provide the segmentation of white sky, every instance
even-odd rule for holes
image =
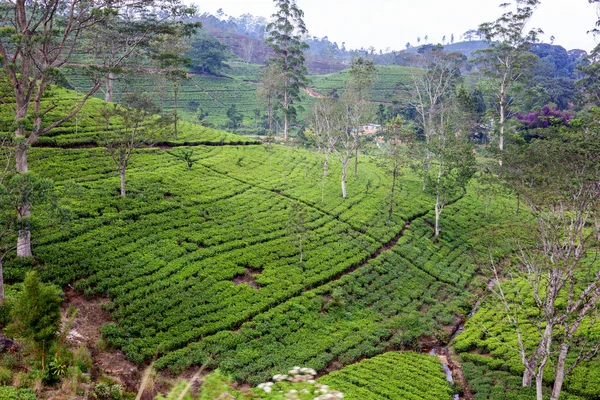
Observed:
[[[463,33],[469,29],[475,29],[481,23],[495,20],[503,13],[499,5],[507,0],[297,0],[297,4],[305,13],[304,20],[311,36],[328,36],[330,40],[339,43],[346,42],[346,48],[366,48],[373,46],[379,50],[389,48],[397,50],[404,49],[407,42],[416,45],[416,38],[429,35],[429,42],[440,42],[445,34],[448,40],[453,32],[457,42]],[[593,28],[598,18],[594,7],[585,0],[543,0],[531,23],[531,27],[544,29],[546,42],[551,35],[556,37],[555,44],[563,45],[567,50],[579,48],[589,51],[595,46],[596,40],[586,32]],[[225,13],[235,17],[246,13],[269,18],[275,10],[273,0],[189,0],[199,6],[201,12],[215,13],[221,7]]]

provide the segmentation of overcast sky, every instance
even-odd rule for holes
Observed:
[[[508,0],[297,0],[297,4],[305,13],[305,22],[311,36],[328,36],[330,40],[339,43],[346,42],[346,48],[366,48],[373,46],[378,49],[404,49],[407,42],[416,45],[417,37],[429,36],[429,42],[440,42],[445,34],[449,40],[451,33],[455,35],[457,42],[464,31],[478,27],[480,23],[494,20],[502,14],[499,4]],[[543,0],[531,23],[531,27],[542,28],[545,33],[545,41],[549,41],[550,36],[556,36],[555,44],[560,44],[569,50],[577,48],[589,51],[595,46],[596,42],[593,37],[586,32],[594,27],[597,17],[595,9],[587,0]],[[226,14],[237,17],[245,13],[267,17],[271,16],[275,10],[273,0],[190,0],[198,5],[201,12],[215,13],[221,7]]]

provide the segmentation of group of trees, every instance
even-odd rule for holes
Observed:
[[[341,185],[343,198],[347,197],[346,184],[349,164],[353,155],[355,159],[355,177],[358,173],[358,154],[361,141],[362,130],[361,125],[365,123],[368,116],[369,105],[366,100],[369,91],[374,82],[376,70],[372,62],[359,57],[351,63],[350,70],[350,79],[342,96],[326,98],[322,100],[313,107],[310,121],[312,134],[317,145],[325,153],[324,170],[324,178],[328,173],[328,167],[330,154],[335,154],[342,165]]]
[[[175,1],[102,1],[91,3],[79,0],[54,0],[41,2],[14,1],[0,3],[0,76],[2,105],[13,109],[14,119],[7,129],[13,133],[1,138],[2,162],[0,177],[0,295],[3,299],[2,259],[15,249],[18,257],[32,256],[31,221],[31,202],[47,202],[53,199],[51,182],[40,179],[28,171],[28,149],[43,136],[74,118],[92,96],[102,89],[108,102],[112,102],[114,82],[121,76],[143,65],[157,68],[168,82],[172,83],[175,94],[185,73],[181,68],[186,62],[181,44],[199,25],[180,22],[182,18],[189,16],[194,10]],[[113,159],[121,177],[121,195],[125,197],[125,174],[133,149],[152,140],[155,135],[166,130],[167,120],[171,123],[173,134],[177,134],[177,104],[172,118],[155,117],[159,110],[144,93],[123,98],[124,105],[107,104],[101,115],[105,122],[106,148]],[[88,61],[82,68],[90,84],[69,108],[56,119],[55,104],[43,106],[47,89],[61,77],[60,69],[72,61],[74,54],[85,54]]]
[[[541,31],[527,28],[540,0],[518,0],[503,5],[505,12],[495,21],[482,24],[476,32],[490,47],[477,53],[477,63],[482,69],[491,100],[485,119],[493,121],[487,128],[495,143],[498,165],[494,177],[528,205],[535,223],[518,237],[516,260],[491,260],[495,291],[504,307],[505,317],[515,332],[524,369],[523,386],[531,386],[535,378],[539,400],[543,395],[543,379],[550,364],[554,366],[552,400],[559,398],[566,375],[580,363],[598,354],[600,344],[586,341],[579,329],[597,323],[600,301],[600,275],[594,255],[600,250],[600,139],[597,108],[600,104],[598,48],[581,68],[582,106],[587,111],[576,118],[549,106],[531,117],[518,115],[515,94],[541,64],[531,49]],[[223,66],[223,44],[197,36],[189,48],[185,43],[199,26],[182,22],[193,10],[173,0],[119,1],[48,0],[44,2],[18,0],[0,3],[0,84],[11,93],[0,98],[15,111],[10,135],[0,138],[0,300],[4,297],[2,262],[6,254],[15,249],[19,257],[31,256],[31,202],[49,197],[52,185],[28,172],[28,151],[41,137],[75,117],[90,97],[102,90],[108,103],[102,111],[107,151],[120,174],[120,196],[126,196],[126,172],[134,149],[154,141],[170,129],[177,136],[178,88],[192,57],[197,72],[214,73]],[[430,45],[419,50],[420,69],[413,69],[410,84],[403,88],[400,102],[404,115],[388,113],[382,104],[375,115],[368,99],[377,71],[373,61],[362,57],[354,58],[349,69],[349,79],[341,95],[332,95],[317,102],[310,112],[308,133],[324,156],[323,179],[327,178],[332,154],[341,164],[341,196],[347,198],[348,167],[354,157],[354,173],[357,177],[364,126],[376,117],[386,126],[382,150],[385,167],[392,179],[388,216],[391,220],[401,172],[411,166],[423,179],[423,187],[435,200],[434,236],[441,235],[441,216],[446,206],[463,195],[476,172],[473,138],[483,117],[481,93],[468,88],[463,75],[467,59],[461,54],[444,52],[441,46]],[[270,133],[276,113],[281,116],[285,140],[297,116],[299,96],[308,83],[304,52],[308,49],[303,13],[294,0],[275,0],[277,11],[263,33],[255,32],[261,21],[247,21],[247,29],[258,35],[265,34],[274,56],[265,68],[257,93],[266,103]],[[93,62],[86,68],[91,85],[59,119],[47,119],[56,106],[42,107],[46,89],[58,79],[60,68],[66,65],[77,51],[87,51]],[[171,118],[160,117],[160,108],[145,94],[124,95],[119,105],[112,103],[115,80],[142,65],[160,72],[164,84],[170,83],[175,98]],[[300,203],[290,204],[290,235],[298,247],[302,266],[306,211]],[[25,290],[48,299],[50,326],[56,323],[57,293],[41,285],[33,274],[26,279]],[[15,326],[18,333],[44,345],[57,333],[46,326],[41,333],[33,331],[36,321]],[[540,331],[533,347],[527,345],[523,323],[533,324]],[[241,117],[234,103],[227,112],[231,129],[240,126]],[[186,162],[190,170],[196,160],[192,152],[172,154]],[[18,321],[27,321],[27,307],[33,308],[26,301],[17,309]],[[529,285],[525,293],[520,291],[520,281]],[[525,304],[536,312],[521,312]]]
[[[530,76],[536,64],[536,56],[529,52],[531,43],[535,43],[539,30],[527,30],[526,26],[539,3],[535,0],[519,0],[496,21],[481,25],[480,31],[492,45],[480,54],[495,92],[496,103],[494,120],[498,143],[500,165],[496,173],[500,180],[527,205],[534,219],[524,227],[521,219],[511,234],[515,258],[497,259],[496,246],[491,246],[488,260],[492,274],[492,291],[497,297],[507,325],[514,333],[516,346],[507,346],[519,355],[523,365],[523,387],[530,387],[535,379],[537,398],[544,399],[544,377],[552,376],[551,400],[560,399],[566,376],[583,361],[591,359],[599,353],[600,345],[588,332],[597,322],[600,309],[600,276],[596,259],[600,246],[600,230],[597,222],[600,211],[600,128],[596,120],[598,102],[593,93],[592,75],[597,65],[593,53],[581,71],[586,74],[581,82],[583,89],[578,116],[557,110],[552,106],[544,107],[540,112],[521,115],[515,113],[514,89]]]

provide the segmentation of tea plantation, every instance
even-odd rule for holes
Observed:
[[[508,324],[498,324],[506,318],[499,301],[492,297],[485,302],[482,307],[467,323],[465,332],[458,336],[452,345],[463,361],[463,370],[476,399],[535,399],[535,388],[525,389],[521,387],[524,368],[519,355],[515,350],[517,343],[514,331]],[[561,399],[595,399],[600,397],[600,360],[597,359],[582,363],[567,377],[565,384],[565,392],[561,395]],[[589,343],[594,344],[600,341],[600,326],[591,324],[587,321],[580,329],[580,334],[589,339]],[[522,327],[526,348],[537,345],[533,340],[539,335],[537,329],[530,324],[524,323]],[[552,367],[546,371],[545,380],[552,381]],[[567,360],[568,364],[573,363],[576,353],[572,352]],[[523,293],[527,293],[527,285],[522,284]]]
[[[231,68],[224,70],[225,76],[190,75],[188,79],[181,82],[178,98],[180,115],[188,121],[197,122],[198,108],[205,114],[204,121],[219,126],[227,126],[227,111],[234,103],[237,111],[241,113],[247,126],[252,127],[261,122],[256,119],[256,111],[264,113],[265,102],[258,97],[257,90],[261,72],[261,66],[239,62],[230,62]],[[154,93],[157,102],[162,105],[166,112],[173,108],[173,94],[169,85],[163,86],[159,77],[147,73],[139,72],[115,81],[115,101],[134,87],[139,91]],[[388,104],[397,99],[397,87],[411,83],[411,75],[414,71],[407,67],[393,66],[378,66],[377,78],[370,95],[370,101]],[[311,76],[310,88],[322,95],[327,95],[334,89],[341,95],[350,75],[346,70],[337,73]],[[79,68],[73,67],[64,70],[71,87],[83,89],[89,86],[89,82]],[[304,93],[300,102],[299,119],[303,119],[316,99]],[[98,94],[99,98],[103,96],[102,92]]]
[[[413,352],[395,353],[391,352],[361,362],[332,373],[323,377],[319,381],[343,392],[345,399],[358,400],[400,399],[413,400],[438,400],[451,398],[451,390],[444,376],[440,371],[441,367],[439,360],[433,356]]]

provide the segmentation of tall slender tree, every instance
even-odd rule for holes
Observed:
[[[297,5],[295,0],[274,0],[278,10],[273,16],[274,21],[267,25],[268,36],[267,43],[273,50],[277,57],[270,61],[281,69],[283,79],[280,92],[278,96],[283,112],[284,122],[284,138],[288,139],[290,124],[296,119],[297,108],[295,104],[300,98],[300,92],[308,83],[308,73],[305,63],[304,51],[308,49],[308,45],[302,41],[302,36],[308,33],[303,19],[304,13]]]
[[[529,52],[530,44],[535,43],[542,32],[539,28],[527,30],[527,26],[540,2],[539,0],[515,0],[501,5],[506,11],[496,21],[480,24],[477,34],[490,44],[488,48],[478,52],[478,61],[483,64],[486,75],[492,79],[495,85],[495,93],[497,109],[498,149],[502,152],[504,147],[506,123],[511,114],[511,108],[513,101],[511,94],[511,90],[516,83],[523,81],[527,77],[535,63],[538,57]]]
[[[372,60],[365,60],[362,56],[352,61],[349,71],[350,79],[347,85],[351,96],[355,96],[358,103],[361,103],[361,110],[366,110],[367,109],[364,105],[370,90],[375,81],[377,70]],[[355,156],[354,177],[358,176],[358,158],[360,147],[360,129],[356,129],[354,132],[355,144]],[[361,119],[365,117],[364,115],[360,115]]]

